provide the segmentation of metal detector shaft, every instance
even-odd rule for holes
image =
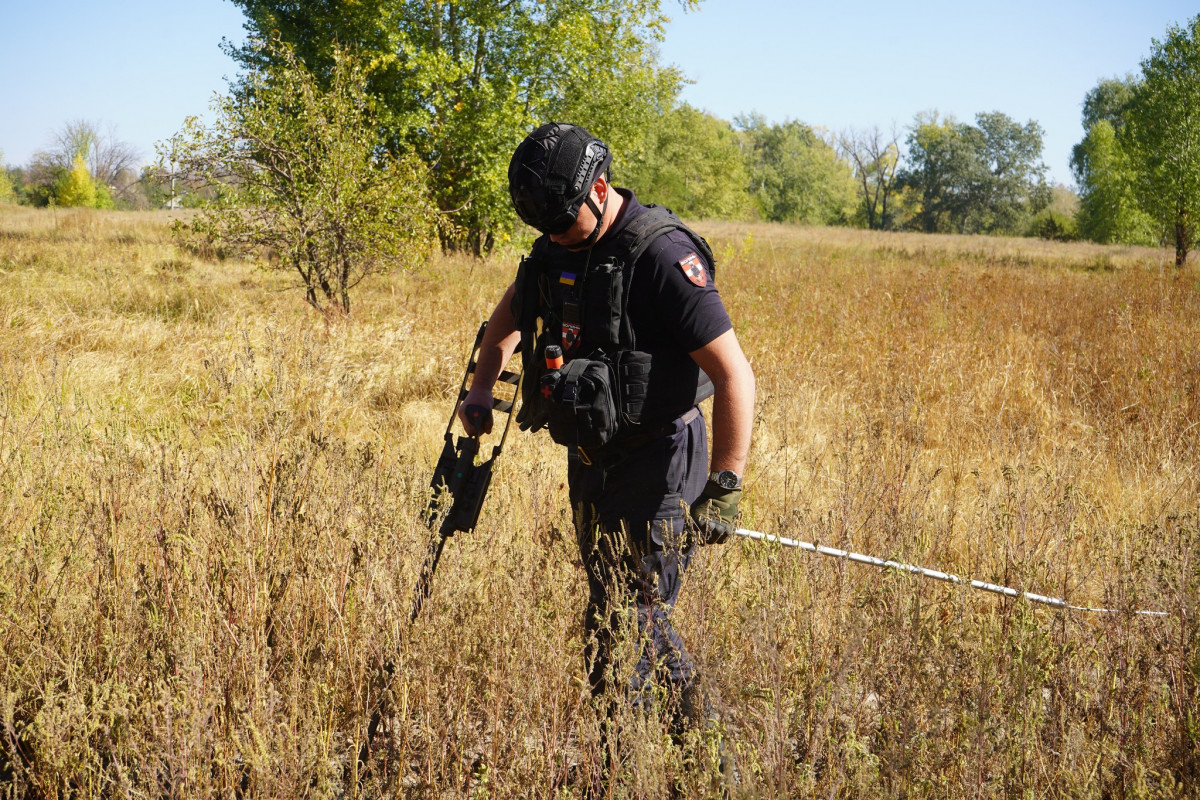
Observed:
[[[1015,598],[1022,597],[1032,602],[1051,606],[1060,609],[1114,614],[1119,613],[1131,613],[1147,616],[1167,616],[1166,612],[1141,610],[1132,612],[1124,612],[1118,609],[1097,608],[1071,605],[1062,599],[1019,590],[1009,587],[976,580],[967,580],[953,574],[890,560],[882,559],[853,552],[746,529],[740,528],[731,531],[735,535],[750,539],[765,541],[866,565],[898,570],[949,583],[964,585],[980,590]]]
[[[414,622],[418,616],[425,599],[429,597],[432,587],[432,579],[448,537],[443,535],[437,535],[431,542],[414,593],[413,607],[410,616],[410,623]]]

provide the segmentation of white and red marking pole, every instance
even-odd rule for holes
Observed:
[[[839,549],[746,529],[739,528],[732,531],[735,535],[745,538],[763,541],[862,564],[901,571],[945,582],[967,586],[980,590],[1015,598],[1022,597],[1029,601],[1065,610],[1085,611],[1106,614],[1129,613],[1146,616],[1167,616],[1167,612],[1140,610],[1127,612],[1122,610],[1071,605],[1062,599],[1019,590],[1009,587],[976,580],[967,580],[949,573]]]

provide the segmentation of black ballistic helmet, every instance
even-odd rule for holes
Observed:
[[[515,210],[524,222],[543,233],[556,234],[564,232],[574,224],[581,206],[588,198],[591,186],[611,163],[611,154],[606,145],[583,128],[569,124],[552,122],[541,126],[529,134],[517,148],[510,162],[508,174],[510,194]]]

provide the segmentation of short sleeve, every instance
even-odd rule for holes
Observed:
[[[638,262],[633,286],[634,296],[647,301],[659,334],[672,341],[688,353],[701,348],[732,328],[732,324],[715,285],[712,267],[690,237],[684,231],[674,230],[659,236]]]

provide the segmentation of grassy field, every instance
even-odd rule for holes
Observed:
[[[424,271],[380,277],[358,291],[353,321],[329,324],[305,305],[290,276],[177,249],[164,215],[0,209],[0,797],[578,797],[600,765],[598,723],[583,683],[580,634],[585,585],[566,506],[564,457],[544,434],[510,438],[478,531],[450,541],[421,619],[408,625],[412,590],[429,535],[418,519],[470,340],[514,271],[515,257],[435,259]],[[1195,797],[1200,795],[1200,273],[1172,268],[1167,251],[723,223],[701,225],[721,260],[717,279],[758,378],[757,418],[744,504],[747,527],[926,566],[1100,607],[1166,610],[1166,618],[1065,612],[749,541],[703,549],[688,575],[675,621],[717,695],[748,797]],[[626,715],[616,797],[705,796],[712,764],[673,744],[659,715]],[[365,764],[357,759],[373,709],[382,707],[382,727]]]

